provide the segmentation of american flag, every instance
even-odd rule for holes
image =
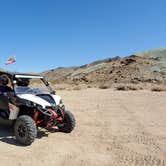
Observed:
[[[8,65],[13,63],[17,61],[16,60],[15,56],[13,56],[9,58],[5,63],[5,65]]]

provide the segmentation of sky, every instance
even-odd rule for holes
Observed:
[[[76,66],[89,63],[95,60],[118,56],[126,56],[138,52],[154,48],[158,48],[166,45],[166,12],[165,8],[166,4],[166,0],[25,0],[0,0],[0,68],[7,70],[23,72],[39,72],[59,67]],[[16,58],[16,63],[9,65],[4,64],[7,59],[14,54]]]

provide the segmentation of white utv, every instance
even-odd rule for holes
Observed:
[[[4,96],[4,94],[0,94],[0,118],[6,121],[11,122],[14,127],[15,136],[19,143],[26,145],[30,145],[35,139],[37,135],[37,128],[39,127],[48,128],[57,126],[58,130],[66,133],[70,133],[74,129],[75,125],[75,119],[73,115],[70,111],[65,110],[65,107],[60,96],[56,95],[55,91],[52,90],[49,84],[43,76],[34,74],[11,73],[7,72],[0,72],[0,75],[4,74],[9,78],[11,86],[13,90],[12,92],[6,92]],[[5,112],[5,117],[4,115]]]

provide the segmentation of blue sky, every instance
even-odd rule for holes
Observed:
[[[101,59],[116,56],[123,56],[131,54],[135,52],[161,47],[166,45],[166,12],[165,8],[166,4],[166,0],[29,0],[25,1],[21,0],[0,0],[0,67],[10,70],[18,71],[22,72],[35,71],[39,72],[61,66],[69,66],[82,65],[98,59]],[[15,55],[17,59],[16,63],[11,65],[5,66],[4,63],[11,55]]]

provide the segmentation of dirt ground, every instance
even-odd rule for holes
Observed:
[[[0,160],[0,165],[7,166],[57,166],[166,166],[166,92],[135,91],[130,91],[126,92],[118,91],[114,91],[110,89],[103,90],[97,89],[86,89],[88,90],[68,91],[58,91],[57,93],[63,97],[66,107],[72,111],[76,118],[77,124],[75,130],[70,134],[66,134],[58,132],[48,132],[44,130],[39,130],[38,137],[32,145],[27,147],[21,146],[17,144],[13,135],[12,129],[1,127],[0,132],[0,147],[1,151]]]

